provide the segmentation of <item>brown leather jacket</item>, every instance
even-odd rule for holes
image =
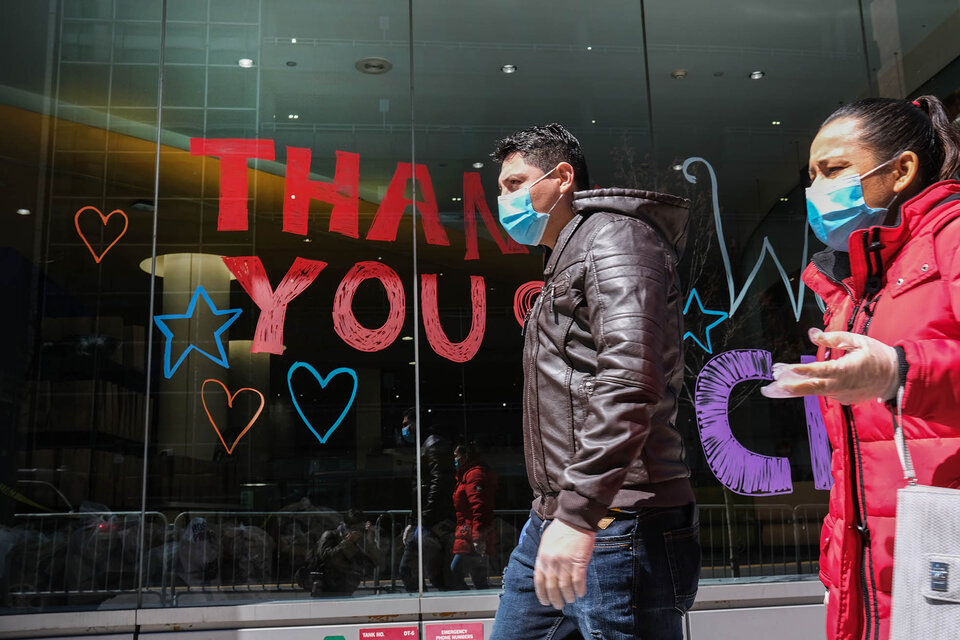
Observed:
[[[562,230],[547,263],[540,296],[525,320],[523,429],[526,469],[535,496],[533,510],[543,519],[558,518],[570,524],[594,530],[610,508],[629,509],[651,506],[676,506],[693,501],[682,438],[674,424],[683,376],[683,301],[676,267],[686,238],[688,201],[675,196],[629,189],[599,189],[574,194],[575,218]]]

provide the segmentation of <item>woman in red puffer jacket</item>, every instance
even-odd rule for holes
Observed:
[[[863,100],[840,108],[824,122],[811,147],[809,168],[812,185],[807,191],[808,219],[817,237],[831,248],[815,255],[803,275],[804,282],[825,302],[825,333],[812,328],[810,338],[818,347],[818,363],[776,367],[774,384],[763,391],[767,395],[818,395],[833,450],[832,469],[834,484],[821,536],[820,578],[827,588],[827,638],[849,640],[889,638],[895,523],[896,493],[905,483],[893,436],[893,418],[898,408],[920,485],[960,487],[960,183],[954,179],[960,166],[960,137],[937,98],[926,95],[914,101],[878,98]]]
[[[488,589],[489,557],[495,554],[497,538],[493,525],[494,498],[496,489],[496,474],[477,457],[476,444],[459,444],[454,452],[457,482],[453,497],[457,520],[453,550],[454,556],[451,566],[454,589],[467,589],[464,576],[469,573],[476,589]]]

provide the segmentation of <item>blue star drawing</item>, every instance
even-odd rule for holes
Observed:
[[[218,310],[203,287],[199,285],[193,295],[185,313],[181,314],[154,315],[154,320],[161,332],[165,336],[164,359],[164,376],[169,379],[192,350],[196,350],[214,362],[228,369],[229,367],[221,336],[242,313],[242,309],[230,309]],[[173,331],[167,326],[166,321],[171,320],[188,320],[193,318],[198,299],[202,297],[211,314],[218,316],[229,316],[212,335],[220,357],[213,355],[191,343],[181,354],[174,365],[170,366],[172,344],[174,337]]]
[[[693,300],[695,299],[701,315],[717,316],[716,320],[706,326],[704,330],[706,345],[698,339],[696,335],[691,331],[687,331],[683,336],[683,341],[689,337],[708,353],[712,353],[712,345],[710,337],[710,330],[717,326],[729,317],[727,312],[708,310],[704,308],[699,296],[697,290],[693,288],[683,310],[684,318],[686,316]]]

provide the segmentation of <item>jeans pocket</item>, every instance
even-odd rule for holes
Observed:
[[[688,611],[693,604],[697,594],[701,563],[701,553],[699,539],[699,525],[663,532],[667,558],[670,567],[674,597],[674,607],[682,613]]]

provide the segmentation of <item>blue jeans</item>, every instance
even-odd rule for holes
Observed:
[[[562,639],[617,640],[635,639],[681,640],[684,614],[694,602],[700,573],[699,523],[696,506],[691,504],[681,507],[654,507],[641,509],[635,516],[619,518],[597,534],[593,555],[587,570],[587,595],[560,611],[540,604],[534,591],[534,566],[542,533],[549,524],[532,513],[504,572],[503,589],[490,640],[558,640]]]

